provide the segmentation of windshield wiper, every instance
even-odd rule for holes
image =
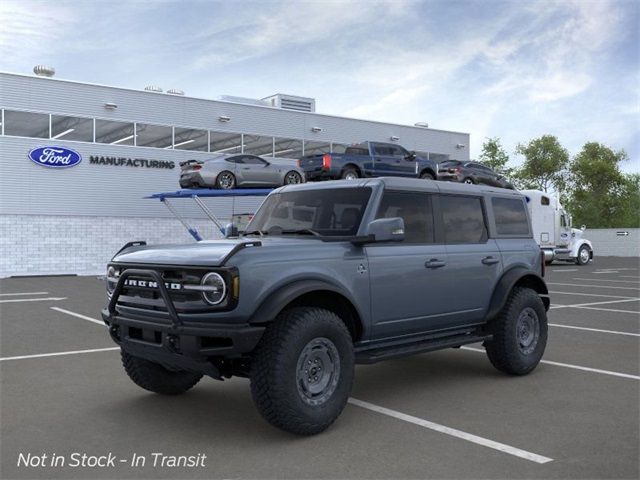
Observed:
[[[322,237],[322,235],[316,231],[311,229],[306,228],[304,229],[288,230],[284,230],[280,233],[283,234],[300,234],[313,235],[318,237]]]
[[[253,235],[257,234],[261,236],[267,235],[268,233],[268,232],[260,230],[254,230],[252,231],[246,231],[242,233],[242,236]]]

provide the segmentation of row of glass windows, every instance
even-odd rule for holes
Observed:
[[[96,143],[197,151],[224,154],[248,153],[248,154],[289,158],[299,158],[304,155],[310,155],[322,153],[343,153],[348,145],[339,143],[313,141],[208,130],[109,120],[10,110],[4,109],[2,113],[2,135],[50,139],[57,139]],[[444,160],[449,156],[423,152],[416,152],[421,155],[429,156],[436,161]]]

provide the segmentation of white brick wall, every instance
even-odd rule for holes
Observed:
[[[592,242],[594,249],[594,256],[640,257],[640,229],[636,228],[595,229],[586,229],[584,237]],[[628,232],[628,235],[618,235],[619,232]]]
[[[195,242],[178,220],[169,218],[114,217],[74,216],[8,215],[0,215],[0,277],[19,275],[76,274],[92,275],[104,273],[106,264],[111,258],[125,243],[135,240],[144,240],[151,244],[173,244]],[[221,238],[215,227],[210,221],[189,219],[190,223],[195,226],[204,238]]]

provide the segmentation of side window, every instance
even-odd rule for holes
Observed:
[[[232,163],[240,164],[244,163],[243,158],[242,156],[234,156],[236,157],[232,157],[226,158],[226,161]]]
[[[541,205],[546,206],[550,205],[550,201],[549,197],[543,196],[541,198]]]
[[[478,197],[447,195],[441,195],[440,202],[442,211],[445,233],[445,239],[447,244],[456,244],[485,243],[488,237],[483,211],[481,199]]]
[[[517,198],[492,198],[492,204],[496,225],[498,235],[519,235],[528,236],[530,233],[524,204],[522,200]]]
[[[430,244],[434,243],[434,227],[432,206],[430,195],[419,193],[407,193],[391,191],[386,191],[378,210],[376,218],[388,218],[399,217],[403,218],[405,227],[405,243],[409,243]]]
[[[388,146],[379,144],[374,144],[374,148],[376,156],[377,155],[393,155],[392,151]]]
[[[390,150],[392,151],[392,155],[398,157],[403,157],[403,158],[409,153],[401,147],[399,146],[389,146]]]
[[[258,157],[254,156],[245,156],[241,158],[244,160],[241,163],[247,164],[258,165],[264,165],[266,162],[262,159]]]

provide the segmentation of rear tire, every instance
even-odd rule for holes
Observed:
[[[294,171],[291,171],[287,172],[284,178],[284,185],[298,184],[303,183],[303,181],[302,177],[299,172]]]
[[[122,363],[127,374],[132,381],[142,388],[155,393],[167,395],[174,395],[181,394],[187,391],[197,384],[202,377],[200,374],[184,371],[177,371],[169,370],[161,365],[148,360],[133,356],[121,349]]]
[[[590,250],[588,246],[586,245],[582,245],[579,250],[576,259],[576,264],[582,266],[588,264],[590,259]]]
[[[360,177],[358,171],[352,167],[348,167],[343,170],[341,174],[341,178],[347,180],[356,180]]]
[[[308,435],[320,433],[331,425],[344,409],[351,389],[354,373],[354,356],[352,339],[345,325],[337,315],[321,308],[299,307],[282,312],[267,328],[256,350],[251,369],[251,392],[258,410],[269,423],[283,430],[300,435]]]
[[[236,184],[236,179],[232,172],[224,171],[217,175],[216,182],[216,188],[226,190],[235,188]]]
[[[491,321],[489,325],[493,338],[485,344],[487,354],[494,367],[503,372],[513,375],[524,375],[530,373],[537,366],[541,359],[547,343],[547,318],[544,305],[538,294],[534,290],[527,288],[515,287],[510,294],[505,305],[496,318]]]
[[[462,183],[467,184],[475,184],[475,183],[472,178],[468,177],[464,179]]]

